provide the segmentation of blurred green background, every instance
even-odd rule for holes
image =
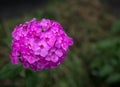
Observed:
[[[30,6],[29,1],[25,0],[20,0],[24,3],[20,4],[19,2],[11,2],[6,0],[7,4],[1,4],[0,7],[0,87],[120,87],[120,34],[120,19],[119,21],[120,15],[120,1],[118,0],[46,0],[40,1],[35,4],[36,0],[30,0],[31,5]],[[11,50],[10,45],[12,39],[11,37],[11,33],[16,25],[30,20],[35,17],[38,20],[45,18],[53,19],[61,23],[68,35],[74,38],[74,46],[71,47],[66,59],[60,66],[54,69],[47,70],[43,70],[39,72],[34,72],[29,69],[25,70],[21,65],[22,64],[16,65],[12,65],[9,56]]]

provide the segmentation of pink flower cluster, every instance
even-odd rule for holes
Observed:
[[[57,22],[53,20],[45,19],[40,20],[42,21],[37,21],[35,18],[31,20],[31,21],[23,23],[18,26],[17,25],[12,33],[12,38],[13,38],[11,46],[12,47],[12,51],[10,57],[13,64],[18,64],[19,61],[23,64],[24,68],[31,68],[34,70],[38,71],[42,69],[45,69],[54,68],[62,63],[66,56],[66,54],[69,48],[69,46],[73,45],[73,39],[68,36],[67,35],[60,24]]]

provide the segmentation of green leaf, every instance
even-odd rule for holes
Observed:
[[[0,71],[0,79],[8,78],[12,78],[17,76],[22,69],[21,65],[20,64],[16,65],[11,65],[13,64],[9,63],[3,67]]]
[[[110,60],[111,65],[114,66],[118,66],[119,62],[117,59],[114,58]]]
[[[97,69],[101,68],[102,64],[103,66],[103,59],[102,61],[100,57],[95,57],[95,59],[91,62],[90,67],[90,68],[94,69],[95,68],[99,68]]]
[[[100,71],[100,73],[99,73],[101,77],[104,77],[112,73],[114,69],[111,65],[106,64]]]
[[[100,49],[106,49],[113,48],[118,45],[120,45],[120,38],[119,37],[115,37],[115,38],[103,40],[98,42],[97,44],[96,42],[96,47]]]
[[[113,73],[112,75],[108,77],[106,81],[109,83],[111,83],[120,82],[120,73],[114,73],[116,74]]]
[[[10,37],[8,38],[4,38],[3,40],[7,47],[10,47],[11,38]]]
[[[120,20],[118,20],[114,23],[113,23],[111,31],[114,33],[120,32]]]
[[[38,80],[37,73],[34,72],[30,70],[26,70],[26,79],[25,77],[26,81],[26,87],[37,87],[37,82]]]

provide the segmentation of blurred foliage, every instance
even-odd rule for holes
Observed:
[[[20,65],[17,65],[15,66],[10,63],[8,64],[6,64],[0,71],[0,79],[8,78],[12,78],[17,76],[18,74],[22,69]]]
[[[116,21],[113,25],[111,31],[115,34],[120,33],[120,20],[116,20]]]
[[[37,79],[38,81],[37,73],[34,72],[30,70],[26,70],[25,72],[26,76],[25,79],[26,87],[36,87],[37,85]]]
[[[112,83],[119,82],[120,80],[120,70],[119,66],[120,62],[120,54],[119,56],[120,48],[119,50],[120,46],[120,38],[116,37],[113,38],[101,41],[97,43],[96,44],[95,59],[93,59],[90,65],[91,66],[91,70],[94,72],[95,71],[97,76],[104,81],[110,84]]]
[[[4,19],[0,21],[0,39],[1,37],[0,49],[2,49],[0,52],[1,59],[0,64],[0,87],[8,86],[11,87],[66,87],[119,87],[120,83],[120,67],[119,69],[120,63],[120,38],[119,34],[120,30],[120,20],[116,20],[116,18],[112,15],[106,11],[105,6],[97,0],[52,0],[55,2],[52,2],[48,3],[46,7],[42,8],[38,8],[35,10],[31,10],[31,12],[27,13],[25,13],[22,17],[18,18],[16,18]],[[21,66],[17,65],[13,65],[10,63],[9,55],[10,51],[11,33],[13,29],[16,25],[29,20],[34,17],[35,17],[39,20],[42,18],[48,18],[56,20],[60,22],[63,26],[65,30],[68,34],[74,38],[74,42],[75,42],[73,47],[71,47],[66,59],[61,66],[58,67],[54,69],[48,70],[43,70],[39,72],[35,72],[30,70],[29,69],[25,70]]]

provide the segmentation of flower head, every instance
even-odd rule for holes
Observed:
[[[23,64],[24,68],[30,68],[34,70],[39,71],[42,69],[45,69],[54,68],[61,64],[64,59],[65,59],[67,52],[69,48],[69,46],[73,45],[73,39],[66,34],[61,25],[57,22],[52,20],[47,19],[43,19],[40,21],[35,20],[37,19],[32,19],[32,20],[19,25],[15,27],[15,28],[12,33],[12,37],[13,39],[11,45],[12,50],[11,53],[10,57],[13,64],[18,64],[19,61]]]

